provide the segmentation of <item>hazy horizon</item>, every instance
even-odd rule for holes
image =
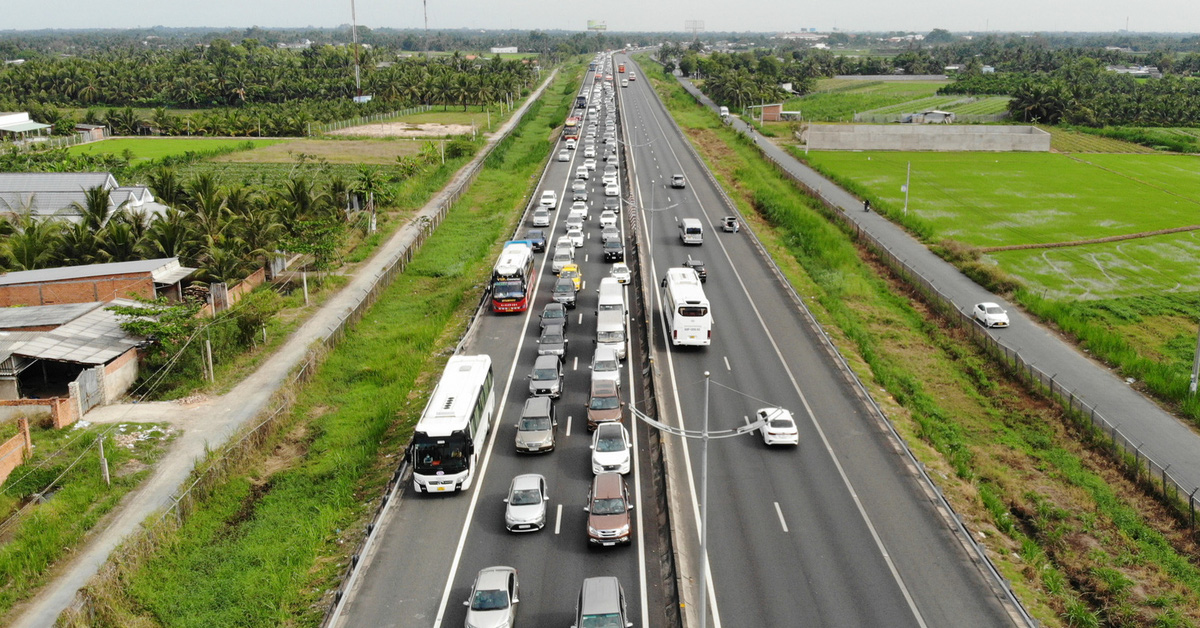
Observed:
[[[727,2],[712,0],[667,0],[650,4],[628,0],[609,0],[581,10],[579,5],[543,0],[510,0],[506,2],[444,2],[428,1],[429,29],[494,29],[584,31],[588,20],[603,21],[612,32],[686,32],[685,20],[702,20],[706,32],[790,32],[805,29],[869,32],[898,31],[927,32],[937,27],[959,32],[1054,32],[1109,33],[1125,29],[1142,33],[1194,34],[1200,27],[1200,2],[1181,0],[1151,0],[1136,12],[1115,0],[1070,0],[1052,4],[1023,0],[1004,4],[967,0],[946,9],[913,11],[911,5],[880,0],[859,0],[849,5],[808,7],[798,12],[795,3],[784,0],[763,0],[754,5],[755,11],[731,10]],[[331,28],[351,22],[351,1],[277,0],[244,1],[216,0],[189,5],[185,11],[171,4],[146,0],[111,0],[98,12],[95,2],[60,0],[51,2],[22,4],[6,14],[5,32],[47,29],[118,29],[164,27],[235,29],[259,26],[266,28]],[[357,23],[370,28],[423,28],[422,1],[355,0]]]

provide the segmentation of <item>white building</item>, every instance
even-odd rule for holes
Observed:
[[[509,46],[505,47],[491,47],[489,51],[492,54],[514,54],[518,52],[518,48],[515,46]]]

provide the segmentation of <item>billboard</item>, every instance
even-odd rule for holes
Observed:
[[[587,20],[587,30],[594,31],[603,31],[607,30],[606,22],[597,20]]]

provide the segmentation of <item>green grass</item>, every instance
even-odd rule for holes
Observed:
[[[377,487],[390,472],[379,456],[401,449],[425,401],[417,383],[437,374],[476,304],[499,244],[512,230],[550,147],[542,130],[574,93],[580,73],[574,70],[564,73],[529,114],[517,132],[498,147],[482,173],[407,268],[326,361],[300,394],[290,419],[300,428],[290,436],[304,452],[290,467],[272,474],[259,469],[223,484],[167,545],[128,577],[115,592],[123,597],[98,603],[105,613],[101,625],[123,625],[143,621],[182,626],[235,625],[317,625],[323,616],[322,594],[335,586],[352,544],[339,541],[369,513],[362,497],[364,483]]]
[[[985,532],[991,556],[1031,612],[1044,625],[1122,625],[1132,617],[1146,624],[1185,625],[1197,619],[1200,573],[1184,548],[1192,547],[1173,519],[1154,515],[1157,504],[1113,470],[1111,465],[1079,443],[1067,419],[1034,398],[970,343],[917,309],[904,289],[885,280],[863,262],[849,235],[828,221],[819,205],[782,177],[742,138],[712,121],[713,115],[674,93],[678,90],[663,86],[669,108],[736,204],[755,225],[756,234],[850,362],[877,395],[879,401],[975,533]],[[1165,303],[1159,303],[1162,315],[1178,313]],[[1101,547],[1101,552],[1079,552],[1078,547]]]
[[[194,152],[219,150],[251,145],[255,147],[273,145],[287,140],[231,138],[116,138],[75,146],[69,149],[70,154],[105,154],[124,155],[128,150],[133,156],[132,163]]]
[[[1154,153],[1155,149],[1119,139],[1105,137],[1058,127],[1049,127],[1043,126],[1042,129],[1051,133],[1051,147],[1053,151],[1064,153]]]
[[[98,425],[82,429],[69,428],[58,430],[31,425],[31,436],[34,446],[32,457],[12,472],[0,490],[0,520],[11,520],[4,531],[4,541],[0,549],[0,615],[7,613],[15,603],[31,596],[36,588],[49,580],[49,571],[80,544],[85,534],[129,492],[137,487],[149,474],[149,467],[158,459],[172,435],[161,429],[145,440],[134,442],[132,448],[116,444],[112,434],[106,437],[105,450],[113,483],[107,487],[100,479],[96,437],[110,427]],[[43,491],[64,472],[47,501],[32,506],[20,513],[34,493]],[[158,425],[128,423],[121,433],[149,432]]]
[[[823,83],[818,86],[832,91],[819,91],[800,98],[788,100],[783,109],[791,111],[799,110],[807,121],[851,121],[854,114],[905,103],[934,95],[947,82],[928,82],[906,81],[889,82],[877,81],[839,81],[831,83]],[[951,101],[960,99],[950,97]]]

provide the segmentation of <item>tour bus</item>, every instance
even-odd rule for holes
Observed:
[[[580,132],[581,120],[578,116],[572,116],[567,118],[563,133],[563,139],[574,139],[578,140]]]
[[[416,492],[454,492],[468,489],[472,482],[479,455],[483,450],[495,407],[492,362],[488,355],[459,355],[450,358],[416,426],[408,452],[408,458],[413,467],[413,484]]]
[[[494,268],[491,285],[492,312],[520,312],[528,309],[530,301],[530,294],[535,285],[535,276],[536,272],[531,242],[524,240],[514,240],[506,243]]]
[[[662,282],[664,315],[668,330],[668,335],[673,345],[683,345],[706,346],[711,344],[712,318],[709,307],[709,302],[704,293],[699,277],[693,269],[685,267],[669,268]]]

